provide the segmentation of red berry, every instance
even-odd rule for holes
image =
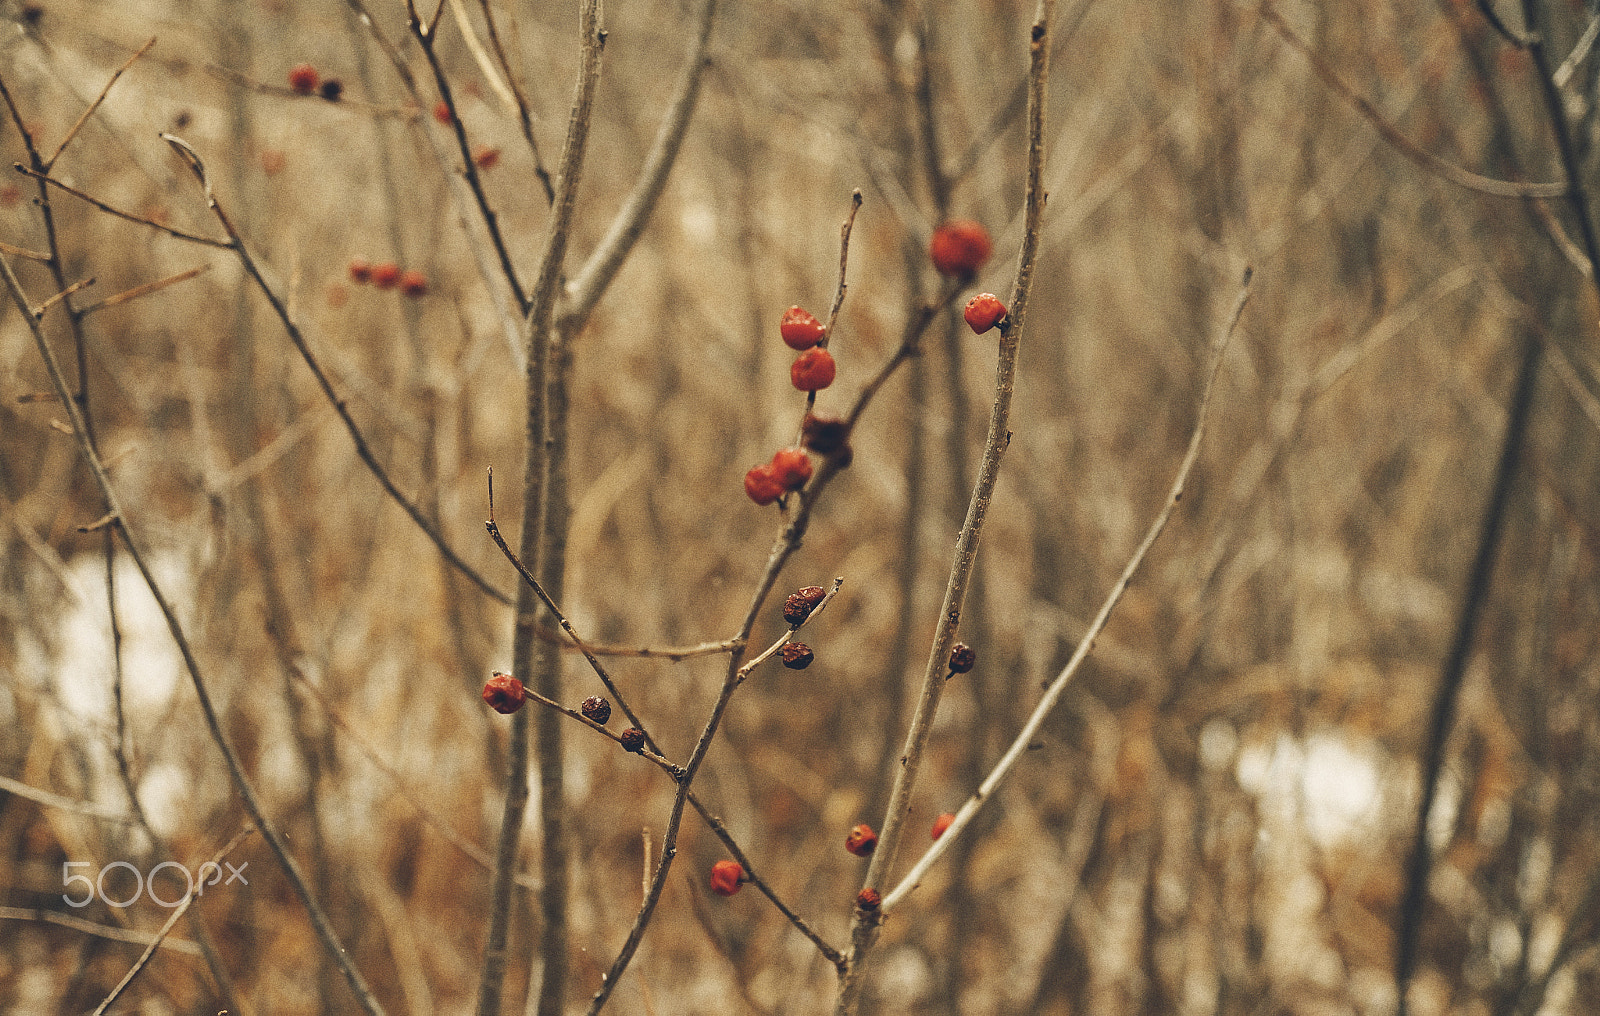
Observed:
[[[854,855],[861,857],[870,856],[875,850],[878,837],[871,827],[865,824],[857,824],[848,834],[845,843],[846,850]]]
[[[992,242],[986,230],[981,224],[971,220],[952,220],[941,225],[935,230],[930,243],[930,255],[933,265],[941,275],[962,279],[971,279],[991,256],[993,248]]]
[[[780,324],[780,333],[785,344],[796,350],[806,350],[818,344],[827,334],[821,322],[806,310],[797,305],[791,307],[785,314]]]
[[[750,468],[744,479],[744,489],[748,496],[757,504],[763,506],[771,504],[784,494],[784,485],[774,472],[770,463]]]
[[[526,702],[526,694],[523,684],[515,678],[502,672],[495,672],[485,685],[482,694],[483,700],[494,710],[503,714],[511,714],[517,712]]]
[[[813,392],[826,388],[833,382],[836,372],[836,365],[833,357],[826,349],[814,347],[802,353],[791,366],[791,381],[794,387],[802,391]]]
[[[787,491],[796,491],[802,488],[812,475],[813,469],[809,458],[803,450],[790,448],[777,450],[769,465],[769,469]]]
[[[368,262],[362,259],[352,259],[349,265],[349,273],[351,280],[357,284],[365,284],[371,281],[372,267]]]
[[[376,288],[385,290],[393,288],[400,278],[401,273],[398,267],[392,262],[384,262],[371,266],[370,275],[372,283]]]
[[[488,170],[494,168],[500,160],[502,154],[501,149],[484,144],[480,144],[473,149],[473,160],[477,167],[484,170]]]
[[[875,888],[867,887],[860,891],[856,899],[856,906],[866,912],[876,911],[881,905],[882,901],[880,893]]]
[[[450,105],[442,98],[437,101],[432,110],[432,114],[436,121],[443,125],[448,126],[452,125],[454,118]]]
[[[1007,315],[1006,306],[994,295],[989,293],[982,293],[975,296],[966,304],[963,317],[976,334],[982,334],[1005,321]]]
[[[720,860],[712,866],[710,880],[711,889],[719,895],[726,897],[736,894],[740,889],[744,880],[744,870],[738,862],[727,860]]]
[[[426,277],[422,272],[415,270],[407,270],[399,276],[398,285],[402,293],[411,297],[418,297],[424,295],[427,290],[427,282]]]
[[[315,68],[309,64],[303,63],[292,68],[288,74],[288,81],[290,86],[296,93],[308,95],[316,91],[319,83],[319,75]]]
[[[937,817],[932,827],[931,833],[932,839],[936,841],[942,837],[942,836],[952,823],[955,817],[954,813],[943,813]]]

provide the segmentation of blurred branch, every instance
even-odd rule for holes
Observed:
[[[1569,195],[1569,183],[1525,183],[1504,181],[1482,176],[1451,163],[1421,148],[1387,120],[1371,103],[1343,81],[1325,60],[1292,30],[1270,3],[1263,3],[1261,14],[1288,44],[1307,58],[1318,77],[1368,121],[1387,142],[1422,168],[1463,188],[1498,197],[1519,198],[1548,198]]]
[[[426,30],[413,9],[409,21],[412,34],[416,38],[433,74],[436,87],[450,114],[450,125],[463,166],[463,177],[473,197],[500,265],[501,272],[522,314],[529,311],[529,301],[518,276],[499,226],[498,216],[489,203],[466,133],[464,124],[458,112],[448,78],[436,52],[436,33],[431,30]]]
[[[1596,40],[1600,35],[1600,15],[1593,15],[1587,27],[1568,56],[1552,75],[1552,80],[1557,88],[1563,88],[1581,63],[1587,58]]]
[[[248,827],[238,832],[204,864],[200,866],[201,877],[196,880],[181,903],[174,908],[166,921],[142,954],[123,978],[93,1012],[92,1016],[102,1016],[148,964],[163,941],[177,922],[188,911],[194,900],[202,894],[206,886],[204,875],[207,865],[220,872],[219,864],[254,830]]]
[[[580,330],[637,242],[659,200],[669,174],[677,158],[696,107],[718,0],[701,0],[686,61],[665,114],[633,188],[593,253],[567,288],[567,299],[560,314],[559,331],[568,336]]]
[[[44,806],[118,823],[134,823],[138,821],[136,816],[118,811],[90,802],[74,800],[48,791],[38,789],[16,780],[0,775],[0,791],[17,796]]]
[[[73,915],[40,908],[32,909],[0,906],[0,920],[33,921],[53,924],[112,941],[143,945],[158,941],[161,948],[195,956],[201,955],[201,947],[196,943],[189,940],[166,938],[159,939],[148,933],[99,924],[78,918]]]
[[[1066,688],[1096,645],[1096,640],[1155,542],[1177,508],[1198,456],[1222,358],[1249,297],[1250,272],[1248,268],[1222,334],[1211,346],[1211,356],[1190,442],[1162,507],[1079,642],[1071,658],[1051,682],[1043,696],[998,763],[973,795],[959,808],[951,825],[883,900],[881,910],[886,913],[916,889],[922,877],[963,832],[982,805],[993,795],[1032,743]]]
[[[500,38],[489,0],[479,0],[490,42],[505,78],[505,83],[510,93],[522,132],[534,158],[535,172],[545,193],[547,205],[554,202],[554,189],[550,174],[544,166],[532,125],[532,118],[528,102],[517,82],[517,76],[510,64]],[[452,0],[452,3],[459,4],[459,0]]]
[[[511,604],[511,597],[496,588],[452,549],[436,525],[423,514],[417,505],[400,491],[384,467],[380,464],[344,400],[337,395],[329,378],[281,299],[268,283],[237,230],[216,198],[202,161],[190,145],[176,136],[163,133],[161,137],[180,154],[203,187],[207,205],[229,237],[228,247],[233,250],[248,274],[268,301],[327,399],[334,407],[354,443],[357,454],[389,496],[430,540],[446,560],[487,595],[501,603]]]
[[[224,758],[232,780],[253,823],[259,829],[308,914],[319,939],[344,976],[358,1002],[370,1016],[379,1016],[383,1011],[359,974],[277,832],[271,828],[240,760],[226,734],[198,662],[170,600],[163,593],[133,533],[90,436],[77,402],[71,397],[66,380],[37,320],[28,313],[27,299],[9,263],[0,258],[0,270],[15,305],[27,321],[84,458],[109,509],[117,518],[117,526],[129,554],[162,614],[187,669],[211,738]]]
[[[43,169],[47,174],[64,151],[88,120],[104,101],[112,87],[123,74],[155,44],[156,38],[152,37],[122,65],[113,73],[101,91],[67,132],[52,155],[43,161]]]
[[[165,278],[131,288],[96,303],[84,305],[78,309],[79,316],[86,316],[97,311],[109,308],[157,292],[170,286],[197,277],[210,269],[211,265],[202,265]]]

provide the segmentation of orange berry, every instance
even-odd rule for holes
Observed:
[[[796,491],[802,488],[811,477],[813,469],[809,458],[803,450],[792,448],[782,449],[775,453],[769,465],[769,469],[787,491]]]
[[[401,274],[399,269],[393,262],[384,262],[371,266],[370,275],[372,283],[376,288],[385,290],[393,288],[399,280]]]
[[[856,899],[856,904],[859,909],[866,912],[876,911],[881,905],[882,901],[880,893],[875,888],[867,887],[860,891]]]
[[[872,828],[865,824],[858,824],[850,830],[845,842],[846,850],[856,856],[863,857],[870,856],[876,848],[878,837]]]
[[[318,87],[320,79],[317,71],[311,64],[303,63],[292,68],[288,74],[288,84],[298,94],[311,95]]]
[[[372,273],[372,266],[366,261],[362,259],[351,259],[348,269],[350,278],[355,284],[365,284],[371,281]]]
[[[836,366],[833,356],[826,349],[814,347],[802,353],[791,366],[791,381],[794,387],[802,391],[813,392],[829,387],[835,378]]]
[[[826,335],[825,328],[821,322],[807,311],[797,305],[790,308],[784,315],[780,324],[780,334],[786,345],[796,350],[805,350],[817,345]]]
[[[427,290],[427,278],[422,272],[415,270],[407,270],[398,277],[398,285],[402,293],[411,297],[419,297],[425,294]]]
[[[448,126],[452,125],[454,118],[450,105],[442,98],[435,103],[432,110],[432,114],[436,121],[443,125]]]
[[[937,817],[932,827],[931,834],[932,839],[936,841],[941,838],[945,832],[953,822],[955,817],[954,813],[943,813]]]
[[[744,479],[744,489],[748,496],[758,505],[764,506],[771,504],[784,494],[784,485],[773,471],[770,463],[750,468]]]
[[[952,220],[941,225],[935,230],[930,243],[930,257],[935,268],[941,275],[965,280],[972,278],[991,256],[994,247],[987,231],[981,224],[971,220]]]
[[[496,671],[484,686],[482,694],[483,700],[494,710],[503,714],[511,714],[517,712],[526,702],[526,692],[522,683],[510,675]]]
[[[989,293],[980,293],[967,302],[963,315],[965,320],[976,334],[982,334],[1005,321],[1007,314],[1006,306],[994,295]]]
[[[738,862],[727,860],[720,860],[711,867],[710,884],[713,891],[719,895],[726,897],[736,894],[740,889],[744,880],[744,870]]]

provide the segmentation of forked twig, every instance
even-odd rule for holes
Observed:
[[[122,65],[111,75],[99,94],[89,105],[68,131],[49,158],[45,159],[43,163],[44,172],[48,173],[64,151],[88,120],[104,101],[115,83],[123,74],[155,44],[157,37],[152,37]]]
[[[1067,686],[1095,646],[1095,642],[1147,554],[1177,508],[1193,466],[1197,462],[1216,379],[1225,350],[1248,300],[1251,273],[1248,269],[1222,335],[1212,346],[1210,361],[1191,439],[1162,507],[1082,637],[1068,662],[1053,680],[1003,756],[971,797],[956,811],[954,820],[891,892],[883,897],[881,910],[886,913],[905,899],[935,862],[947,851],[1029,748]]]

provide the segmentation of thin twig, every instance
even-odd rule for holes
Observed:
[[[1248,269],[1220,339],[1214,342],[1190,442],[1161,509],[1076,646],[1073,655],[1051,683],[1003,756],[969,799],[957,811],[952,822],[892,891],[883,897],[881,911],[889,912],[915,889],[926,872],[958,838],[984,803],[991,797],[1035,739],[1040,727],[1053,711],[1065,689],[1094,648],[1097,639],[1146,556],[1176,510],[1198,457],[1221,360],[1249,297],[1250,273]]]
[[[547,204],[553,204],[555,194],[552,179],[542,160],[534,131],[529,104],[517,80],[517,76],[510,64],[500,38],[489,0],[480,0],[490,41],[515,101],[515,110],[525,139],[528,144],[534,160],[535,172],[544,191]]]
[[[12,256],[43,263],[49,263],[52,255],[16,246],[0,241],[0,252]]]
[[[0,906],[0,920],[33,921],[53,924],[105,939],[145,946],[156,939],[150,934],[137,931],[98,924],[71,915],[40,908],[31,909]],[[160,947],[189,955],[199,956],[203,953],[201,947],[194,941],[166,937],[159,941]]]
[[[1564,88],[1578,67],[1591,51],[1596,39],[1600,37],[1600,15],[1592,15],[1588,25],[1568,56],[1552,75],[1552,80],[1557,88]]]
[[[0,791],[23,798],[44,806],[109,821],[121,823],[138,823],[137,816],[118,811],[90,802],[76,800],[34,787],[16,780],[0,775]]]
[[[65,300],[73,294],[94,284],[96,280],[91,277],[71,284],[60,290],[33,309],[33,314],[36,319],[42,319],[49,308]]]
[[[20,164],[14,164],[13,168],[18,172],[31,177],[74,196],[114,216],[159,230],[178,239],[222,249],[231,249],[231,242],[192,234],[139,215],[121,210],[42,172],[30,169]]]
[[[175,907],[153,940],[123,978],[93,1012],[92,1016],[102,1016],[148,964],[157,949],[177,922],[204,891],[206,884],[203,874],[208,866],[217,871],[221,863],[254,829],[246,827],[238,832],[200,868],[202,874],[179,905]]]
[[[94,312],[115,306],[153,293],[170,286],[199,276],[210,269],[211,265],[202,265],[153,282],[134,287],[95,303],[82,306],[78,310],[79,316],[86,316]]]
[[[15,305],[25,317],[58,396],[71,421],[71,430],[110,511],[119,517],[117,526],[128,552],[164,618],[188,672],[212,741],[218,746],[247,813],[264,838],[305,909],[322,944],[338,966],[363,1009],[371,1016],[381,1016],[383,1011],[353,964],[278,833],[272,829],[238,756],[226,734],[195,655],[170,600],[161,590],[117,497],[76,402],[71,398],[66,379],[38,323],[28,312],[26,296],[9,263],[0,258],[0,269]]]
[[[448,562],[488,596],[503,604],[511,604],[512,598],[491,584],[447,543],[436,525],[425,516],[415,502],[403,494],[377,459],[345,401],[336,394],[331,381],[291,316],[285,303],[270,286],[237,230],[216,198],[202,160],[188,143],[173,135],[164,133],[159,136],[182,156],[203,188],[207,205],[229,237],[228,247],[233,250],[248,274],[268,301],[325,396],[335,409],[354,443],[357,454],[390,497],[429,539]]]
[[[152,37],[122,65],[112,74],[98,95],[67,132],[52,155],[42,163],[44,172],[48,173],[67,147],[106,98],[111,88],[122,75],[156,43],[156,37]]]
[[[1271,4],[1267,3],[1260,8],[1262,15],[1288,44],[1307,58],[1316,74],[1327,86],[1361,114],[1391,145],[1422,168],[1463,188],[1498,197],[1517,198],[1547,198],[1567,195],[1570,189],[1567,183],[1527,183],[1498,180],[1471,172],[1423,149],[1387,120],[1371,103],[1343,81],[1326,61],[1291,29]]]
[[[873,888],[886,884],[896,858],[922,756],[946,682],[950,649],[962,616],[966,592],[1003,455],[1010,440],[1008,425],[1020,342],[1024,330],[1046,200],[1044,188],[1046,101],[1055,0],[1039,0],[1030,33],[1028,128],[1023,234],[1006,324],[1002,325],[996,368],[995,395],[985,447],[963,525],[957,537],[950,572],[916,711],[906,736],[902,762],[891,791],[889,808],[863,886]],[[882,912],[856,909],[852,922],[852,942],[840,980],[835,1012],[840,1016],[854,1014],[862,987],[862,967],[881,930]]]
[[[848,288],[846,280],[851,235],[857,214],[862,207],[863,197],[860,189],[856,188],[852,190],[850,210],[840,228],[840,251],[838,283],[824,331],[824,336],[821,344],[825,345],[832,334]]]

